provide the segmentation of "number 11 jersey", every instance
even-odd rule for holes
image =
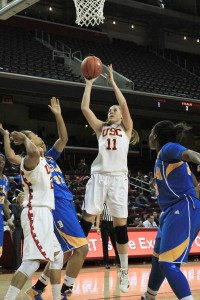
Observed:
[[[91,174],[98,173],[104,174],[106,173],[110,175],[119,175],[128,173],[127,162],[127,158],[129,146],[129,139],[122,125],[113,124],[109,126],[103,126],[102,131],[98,139],[99,149],[98,155],[92,164],[91,169]]]

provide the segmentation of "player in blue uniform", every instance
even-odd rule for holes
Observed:
[[[4,228],[2,210],[4,213],[4,215],[7,220],[9,226],[12,230],[14,229],[14,225],[10,217],[9,209],[8,204],[7,197],[7,193],[9,190],[9,181],[7,177],[3,174],[3,170],[5,165],[5,157],[1,152],[0,155],[0,258],[2,255],[3,250],[3,246]]]
[[[157,193],[158,202],[162,210],[160,221],[160,227],[156,239],[152,260],[152,267],[149,279],[147,291],[141,299],[155,299],[162,282],[166,277],[174,293],[178,299],[193,300],[188,281],[180,269],[181,264],[187,263],[189,254],[192,244],[200,229],[200,202],[196,194],[193,181],[193,175],[187,163],[189,161],[200,165],[200,154],[184,147],[179,142],[183,144],[188,132],[192,128],[182,123],[175,124],[170,121],[161,121],[154,126],[149,137],[149,144],[151,149],[155,149],[158,154],[154,169],[154,182]],[[198,171],[200,170],[200,166],[198,166]]]
[[[62,250],[65,254],[65,261],[69,258],[66,268],[66,273],[61,291],[61,300],[67,300],[71,299],[73,285],[77,276],[81,269],[88,252],[88,242],[78,220],[73,201],[73,196],[66,184],[62,173],[56,161],[60,156],[68,140],[68,136],[65,124],[61,114],[61,110],[59,100],[53,97],[49,106],[56,119],[59,137],[52,148],[46,152],[46,147],[44,143],[40,146],[45,150],[45,157],[50,167],[52,173],[55,201],[55,210],[52,211],[54,220],[55,230],[55,234],[61,245]],[[42,300],[42,296],[41,295],[49,281],[49,266],[48,264],[36,284],[26,292],[30,299]],[[6,155],[10,158],[9,160],[16,164],[18,162],[10,157],[14,157],[13,151],[9,146],[9,133],[5,130],[0,128],[2,133],[4,136],[4,144],[7,151]]]

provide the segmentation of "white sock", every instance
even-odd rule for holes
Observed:
[[[39,278],[40,281],[47,286],[50,280],[49,276],[48,278],[44,273],[42,273]]]
[[[128,269],[128,254],[119,254],[120,262],[122,270],[123,269]]]
[[[61,298],[61,293],[60,284],[52,284],[52,290],[53,300],[60,300]]]
[[[193,296],[191,295],[187,296],[183,298],[180,299],[182,300],[194,300]]]
[[[66,275],[64,277],[64,284],[69,287],[73,287],[74,283],[76,278],[68,277],[70,276]]]
[[[4,299],[5,300],[15,300],[20,292],[20,289],[17,288],[13,286],[9,286],[7,293]]]

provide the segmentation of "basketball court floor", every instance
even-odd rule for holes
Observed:
[[[140,296],[145,292],[147,285],[151,264],[142,264],[140,265],[129,265],[130,291],[125,294],[120,292],[118,288],[118,283],[117,274],[118,268],[113,265],[109,271],[102,267],[87,267],[83,268],[77,279],[74,287],[72,300],[103,300],[101,299],[110,300],[140,300]],[[192,262],[181,268],[189,281],[192,291],[195,300],[200,300],[200,262]],[[13,274],[6,274],[2,272],[0,275],[0,300],[2,300],[6,292]],[[166,280],[165,280],[160,290],[160,292],[157,298],[165,300],[172,300],[177,299],[172,292]],[[24,293],[26,289],[36,282],[36,281],[41,272],[36,272],[32,278],[32,280],[28,280],[23,290],[20,294],[17,299],[29,300]],[[43,295],[43,300],[51,300],[51,288],[49,285]],[[62,272],[62,280],[64,275],[64,269]]]

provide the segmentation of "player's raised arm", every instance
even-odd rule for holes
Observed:
[[[53,97],[52,96],[50,105],[48,105],[52,112],[55,116],[56,121],[57,125],[59,139],[55,142],[54,146],[58,152],[62,152],[68,140],[68,135],[66,127],[61,113],[61,109],[59,101],[60,100],[55,97]]]
[[[10,143],[10,138],[8,130],[5,130],[3,127],[2,123],[0,123],[0,133],[3,135],[4,139],[4,145],[6,158],[7,158],[9,162],[16,165],[20,165],[21,161],[21,157],[20,156],[15,154],[15,151],[11,148]]]
[[[110,65],[108,65],[108,74],[105,74],[109,84],[110,84],[113,89],[114,92],[119,105],[121,109],[123,121],[123,126],[124,124],[125,130],[129,133],[131,133],[133,128],[133,123],[126,100],[122,93],[118,87],[114,79],[113,75],[113,71],[112,64]]]
[[[85,79],[86,81],[85,90],[83,96],[81,105],[81,109],[83,113],[89,124],[98,136],[100,134],[102,125],[104,123],[100,120],[99,120],[90,108],[90,104],[91,92],[92,86],[94,82],[97,78],[94,78],[90,80]]]
[[[24,161],[24,166],[26,170],[32,170],[36,167],[39,162],[40,158],[40,152],[36,145],[32,143],[30,139],[23,133],[21,132],[13,131],[11,134],[11,136],[15,144],[18,145],[24,144],[24,145],[26,149],[26,155]]]
[[[192,150],[187,150],[183,152],[182,155],[182,159],[183,161],[192,162],[196,164],[200,165],[200,153],[196,152]]]

